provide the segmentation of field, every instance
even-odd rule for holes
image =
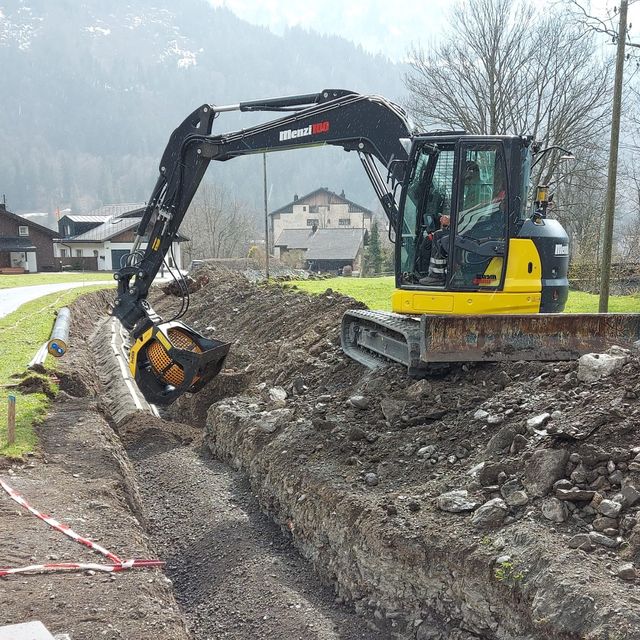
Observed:
[[[390,301],[394,286],[394,278],[390,276],[377,278],[349,278],[339,277],[322,280],[294,281],[286,284],[294,285],[304,291],[314,294],[322,293],[329,288],[363,302],[372,309],[391,310]],[[565,312],[574,313],[596,313],[598,309],[598,296],[578,291],[571,291]],[[624,313],[640,312],[640,295],[630,295],[628,296],[610,296],[609,312]]]
[[[110,281],[113,275],[109,272],[87,272],[83,273],[77,272],[63,272],[59,273],[43,273],[12,275],[0,275],[0,289],[29,286],[64,283],[95,281]]]
[[[25,304],[15,311],[0,320],[0,343],[4,346],[0,358],[0,404],[3,408],[2,415],[2,427],[0,431],[0,455],[11,457],[19,457],[36,446],[37,441],[33,428],[34,424],[44,417],[49,401],[44,393],[22,393],[14,386],[25,371],[29,362],[43,343],[49,338],[54,320],[54,311],[58,308],[68,305],[79,296],[101,288],[102,286],[79,288],[42,297]],[[16,395],[16,442],[12,447],[7,446],[5,426],[5,410],[8,394]],[[48,357],[47,367],[55,368],[54,358]],[[52,391],[57,391],[53,385]]]

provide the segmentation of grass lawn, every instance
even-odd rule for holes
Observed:
[[[112,272],[87,272],[83,273],[75,272],[61,272],[59,273],[43,273],[12,275],[0,274],[0,289],[48,284],[96,281],[109,281],[113,279]]]
[[[79,296],[105,287],[99,286],[78,288],[45,296],[24,304],[14,312],[0,319],[0,388],[0,455],[11,457],[19,457],[28,451],[34,450],[37,444],[37,439],[33,428],[36,423],[44,418],[49,402],[48,398],[42,393],[24,394],[15,389],[5,387],[17,381],[11,376],[24,373],[28,364],[39,348],[49,337],[53,325],[55,309],[68,305]],[[16,443],[11,447],[7,446],[6,432],[7,418],[7,399],[9,394],[16,395]],[[55,358],[47,357],[47,368],[55,368]]]
[[[351,278],[337,277],[324,280],[293,281],[286,284],[295,285],[300,289],[312,293],[321,293],[330,288],[336,291],[352,297],[363,302],[372,309],[391,310],[391,295],[394,289],[394,278],[390,276],[378,278]],[[571,291],[565,311],[572,313],[595,313],[598,309],[598,296],[578,291]],[[628,296],[610,296],[609,312],[617,312],[636,313],[640,312],[640,295],[632,295]]]

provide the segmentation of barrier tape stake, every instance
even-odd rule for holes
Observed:
[[[8,409],[7,416],[8,414],[7,431],[7,441],[9,446],[15,445],[15,428],[16,406],[16,396],[12,395],[8,395]]]

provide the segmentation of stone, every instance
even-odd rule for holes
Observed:
[[[622,484],[621,492],[624,500],[624,505],[628,508],[633,506],[640,502],[640,491],[634,486],[627,482]]]
[[[617,517],[622,509],[622,505],[620,503],[605,499],[601,501],[597,508],[600,513],[605,516],[613,519]]]
[[[527,494],[518,480],[511,480],[504,483],[501,487],[500,492],[506,503],[511,507],[522,506],[528,503],[529,499]]]
[[[632,563],[624,563],[617,568],[616,575],[623,580],[633,581],[636,579],[637,575],[635,567]]]
[[[640,462],[639,462],[634,461],[629,464],[628,469],[630,471],[640,471]]]
[[[369,486],[374,486],[378,485],[379,481],[378,476],[374,473],[370,472],[365,474],[365,483]]]
[[[477,409],[473,416],[474,420],[485,420],[490,414],[486,411],[481,409]]]
[[[610,548],[616,548],[620,545],[618,541],[603,534],[595,532],[590,532],[589,536],[592,543],[601,545]]]
[[[554,483],[553,487],[554,491],[556,491],[560,489],[568,490],[573,488],[573,485],[571,481],[563,478]]]
[[[507,504],[500,498],[493,498],[478,508],[474,513],[471,521],[473,526],[478,529],[485,529],[498,527],[502,524],[508,512]]]
[[[526,421],[526,425],[529,430],[534,430],[541,429],[552,416],[547,412],[545,412],[534,417],[530,418]]]
[[[607,529],[617,527],[618,521],[614,519],[602,516],[599,516],[593,520],[592,525],[594,529],[599,532],[602,532]]]
[[[497,414],[493,414],[495,415],[489,415],[487,418],[487,424],[491,425],[495,425],[500,424],[505,421],[504,420],[504,416]]]
[[[591,490],[582,490],[573,486],[570,490],[562,489],[557,489],[555,494],[560,500],[581,501],[591,501],[594,495],[595,495],[595,491]]]
[[[396,400],[392,398],[384,398],[380,403],[381,409],[384,416],[389,422],[394,422],[400,418],[406,406],[406,401]]]
[[[432,389],[432,384],[428,380],[424,379],[418,381],[411,385],[407,388],[405,393],[407,398],[411,400],[419,400],[425,396],[431,395]]]
[[[568,458],[568,452],[563,449],[537,449],[533,453],[525,465],[525,471],[523,482],[525,488],[529,494],[535,497],[543,497],[551,491],[554,483],[563,477],[565,468]]]
[[[587,482],[588,470],[583,463],[579,463],[575,470],[571,474],[571,479],[573,483],[580,484]]]
[[[349,404],[357,409],[362,410],[366,410],[370,405],[370,401],[367,397],[360,395],[354,395],[349,398],[348,403]]]
[[[417,451],[417,455],[429,458],[433,456],[433,455],[436,451],[436,447],[433,445],[427,445],[422,447]]]
[[[486,451],[489,453],[496,453],[504,451],[511,446],[515,436],[514,431],[509,427],[506,426],[499,429],[492,437],[487,444]],[[492,424],[489,420],[488,418],[488,423]]]
[[[268,393],[269,397],[272,402],[281,402],[286,400],[288,394],[284,388],[278,386],[270,389]]]
[[[624,479],[624,476],[621,470],[616,470],[608,476],[609,483],[615,486],[621,486]]]
[[[579,548],[589,549],[592,545],[589,535],[585,533],[581,533],[573,536],[569,541],[568,544],[569,547],[574,549]]]
[[[629,358],[628,351],[626,354],[617,352],[612,347],[609,352],[600,354],[592,353],[581,356],[578,361],[578,369],[577,376],[579,381],[587,383],[595,382],[614,373],[628,362]]]
[[[366,439],[366,433],[361,428],[357,427],[353,427],[348,431],[348,436],[349,440],[354,441],[360,441]]]
[[[542,505],[542,513],[545,518],[553,522],[557,522],[558,523],[566,521],[568,514],[568,510],[566,504],[554,497],[552,497],[545,500]]]
[[[440,495],[437,499],[437,505],[440,510],[455,513],[470,511],[474,510],[480,503],[474,499],[470,497],[468,491],[464,490],[454,490]]]
[[[511,445],[510,450],[510,454],[516,454],[522,451],[527,447],[528,441],[526,437],[521,434],[516,434]]]

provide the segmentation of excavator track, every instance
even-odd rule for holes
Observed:
[[[385,312],[353,310],[343,315],[341,337],[343,350],[350,357],[370,368],[377,368],[390,361],[406,365],[410,376],[419,377],[456,362],[549,361],[573,360],[588,352],[602,352],[614,345],[631,348],[640,340],[640,314],[542,314],[520,315],[423,315],[418,318]]]
[[[363,310],[353,310],[345,313],[342,320],[341,337],[343,351],[350,357],[371,369],[375,369],[386,365],[390,361],[407,366],[409,375],[418,377],[428,372],[431,367],[420,360],[421,326],[419,318],[387,312]]]

